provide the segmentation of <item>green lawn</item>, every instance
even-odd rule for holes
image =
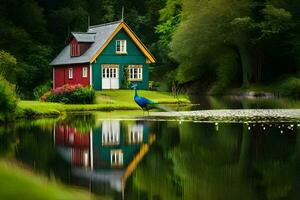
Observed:
[[[20,101],[18,104],[18,116],[21,117],[25,116],[48,115],[59,115],[66,112],[87,111],[101,111],[124,110],[136,110],[140,109],[133,100],[134,90],[107,90],[96,92],[96,100],[95,104],[71,104],[53,103],[34,101]],[[173,97],[171,93],[164,92],[150,91],[144,91],[139,91],[139,95],[150,99],[155,102],[162,104],[174,104],[176,103],[189,104],[190,102],[187,96],[181,95],[178,99]]]
[[[88,193],[78,189],[68,187],[61,184],[53,181],[49,181],[30,172],[25,170],[18,167],[13,164],[2,161],[0,161],[0,199],[13,199],[32,200],[36,199],[43,200],[80,200],[91,199],[91,195]],[[96,199],[93,196],[92,199]]]

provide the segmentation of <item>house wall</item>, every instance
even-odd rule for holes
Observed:
[[[70,47],[71,45],[70,51],[70,55],[72,55],[72,45],[78,45],[79,48],[74,52],[76,56],[80,56],[85,53],[87,49],[91,46],[92,43],[80,42],[78,43],[76,39],[73,37],[70,42]]]
[[[67,125],[56,125],[55,130],[55,143],[56,145],[69,146],[80,148],[86,147],[87,149],[90,145],[90,139],[89,132],[81,132],[77,131],[77,129]],[[72,139],[69,138],[72,137]]]
[[[73,56],[80,56],[80,46],[78,44],[77,40],[73,37],[71,41],[70,42],[70,55]],[[78,48],[75,48],[73,52],[73,45],[78,45]]]
[[[120,30],[117,34],[103,51],[97,58],[95,62],[92,65],[92,76],[93,80],[92,86],[97,90],[102,90],[102,73],[101,66],[104,64],[119,64],[119,82],[120,88],[122,88],[122,84],[124,80],[124,66],[131,64],[134,65],[143,65],[143,81],[137,81],[138,89],[148,89],[149,73],[149,66],[146,62],[146,58],[135,43],[132,40],[124,30]],[[116,40],[127,40],[127,55],[122,55],[116,54]]]
[[[90,84],[90,66],[87,62],[87,64],[81,64],[62,66],[57,66],[53,68],[54,72],[54,88],[60,87],[66,84],[74,85],[79,84],[83,85],[84,86],[89,86]],[[82,69],[83,67],[87,67],[87,77],[82,77]],[[72,67],[73,69],[73,78],[71,79],[69,79],[69,68]]]
[[[94,167],[96,169],[111,168],[111,150],[122,150],[123,154],[123,168],[126,168],[131,161],[132,161],[134,157],[139,151],[142,144],[128,144],[126,143],[126,139],[128,132],[128,123],[121,123],[120,132],[120,143],[119,145],[107,146],[102,146],[102,127],[94,128],[93,131],[93,147],[94,155],[93,153]],[[143,137],[143,143],[148,143],[149,141],[149,127],[144,126]]]

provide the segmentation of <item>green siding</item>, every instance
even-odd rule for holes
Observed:
[[[102,73],[101,68],[102,64],[119,64],[119,84],[121,89],[122,87],[124,66],[131,64],[136,64],[143,65],[143,81],[137,81],[138,87],[140,89],[148,89],[149,73],[149,66],[146,62],[146,58],[144,55],[124,30],[120,30],[113,39],[103,51],[97,58],[95,63],[92,64],[92,76],[93,82],[92,80],[93,87],[97,90],[102,90]],[[120,55],[116,54],[116,40],[127,40],[127,55]]]
[[[128,133],[128,127],[129,123],[124,123],[122,120],[120,123],[120,141],[119,145],[109,146],[102,146],[102,129],[101,127],[95,128],[93,130],[93,149],[94,155],[93,160],[94,158],[95,169],[110,169],[111,167],[111,163],[110,165],[111,160],[110,156],[111,150],[122,150],[123,152],[123,168],[126,168],[131,161],[132,161],[134,157],[138,152],[142,144],[126,144],[126,137]],[[149,126],[148,126],[144,124],[143,139],[143,144],[148,143],[149,143]],[[137,122],[129,122],[132,124],[139,123]],[[102,163],[98,166],[97,163]]]

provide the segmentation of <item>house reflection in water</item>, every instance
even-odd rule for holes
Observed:
[[[56,147],[61,156],[71,165],[71,172],[74,179],[74,183],[87,186],[93,191],[106,190],[110,190],[124,193],[126,181],[138,164],[148,151],[150,146],[154,142],[155,138],[154,133],[150,132],[150,127],[143,122],[137,121],[138,122],[132,121],[128,122],[116,120],[107,120],[105,121],[101,121],[101,125],[86,132],[80,132],[76,129],[64,124],[56,124],[54,135],[54,139]]]

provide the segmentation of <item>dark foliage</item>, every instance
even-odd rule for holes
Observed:
[[[17,102],[17,97],[15,91],[15,86],[11,84],[7,81],[1,76],[0,77],[0,122],[11,120],[14,116],[14,114],[16,110]]]
[[[171,90],[175,83],[180,86],[195,82],[215,81],[207,90],[214,94],[221,94],[227,89],[233,87],[247,87],[252,84],[270,84],[286,76],[300,74],[300,16],[299,12],[300,4],[298,0],[213,0],[209,1],[185,0],[82,0],[0,0],[0,73],[9,81],[16,85],[16,89],[21,98],[34,98],[33,89],[52,79],[52,69],[49,65],[50,62],[64,46],[71,31],[86,31],[88,24],[88,17],[90,17],[90,25],[105,23],[121,19],[122,6],[125,6],[125,20],[155,56],[157,61],[156,65],[151,67],[151,81],[159,81],[160,85],[158,89],[167,88]],[[210,77],[204,76],[210,73]]]

